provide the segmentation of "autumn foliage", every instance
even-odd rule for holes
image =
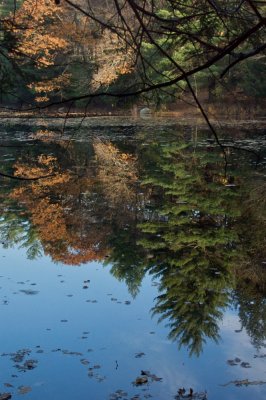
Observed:
[[[96,23],[90,20],[83,14],[69,6],[64,2],[58,4],[53,0],[24,0],[21,6],[10,17],[5,19],[5,27],[13,36],[16,40],[16,45],[10,51],[9,56],[23,68],[31,65],[33,78],[27,82],[27,86],[34,95],[36,103],[43,103],[49,101],[51,97],[56,96],[62,98],[64,91],[71,90],[77,91],[90,90],[94,91],[103,86],[107,86],[114,82],[120,75],[126,74],[132,71],[132,53],[116,33],[102,28]],[[79,70],[78,80],[72,77],[77,74]]]
[[[31,178],[49,173],[54,175],[46,179],[34,181],[28,185],[24,185],[13,190],[11,198],[23,204],[28,210],[31,223],[37,230],[39,239],[46,254],[50,255],[54,261],[72,265],[79,265],[90,261],[102,259],[108,252],[105,242],[107,233],[102,227],[93,223],[88,218],[79,208],[78,194],[89,188],[92,183],[91,178],[85,177],[79,180],[68,172],[63,172],[60,167],[56,158],[52,156],[41,155],[32,166],[21,160],[15,163],[14,167],[16,176],[20,176]]]

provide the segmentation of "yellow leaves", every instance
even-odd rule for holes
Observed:
[[[38,237],[44,249],[45,253],[50,255],[54,261],[60,262],[71,265],[78,265],[89,261],[101,259],[107,255],[106,238],[109,233],[108,228],[93,223],[88,230],[88,220],[83,212],[80,212],[79,208],[74,208],[80,193],[88,190],[88,186],[93,184],[91,177],[83,177],[77,180],[75,175],[73,178],[67,171],[61,171],[57,158],[51,155],[47,155],[41,154],[35,162],[29,159],[27,163],[21,160],[14,165],[17,176],[35,176],[40,172],[44,173],[53,172],[55,175],[48,179],[44,179],[36,181],[13,190],[11,197],[22,203],[27,212],[30,216],[31,223],[38,232]],[[57,201],[60,197],[63,201]]]
[[[48,95],[52,92],[62,90],[69,82],[70,78],[70,74],[64,73],[66,74],[59,75],[59,76],[46,81],[41,81],[32,83],[28,85],[29,88],[34,90],[36,93],[41,95],[35,97],[35,101],[39,103],[48,101],[49,99]]]
[[[35,66],[39,69],[47,68],[54,65],[58,56],[69,51],[70,42],[63,28],[63,21],[67,18],[68,14],[67,8],[63,6],[59,8],[56,6],[54,0],[24,0],[21,6],[12,17],[13,23],[9,25],[9,30],[16,36],[17,42],[17,46],[14,52],[9,56],[15,57],[23,62],[29,59],[35,61]],[[55,90],[60,90],[62,86],[68,83],[68,77],[65,73],[63,76],[53,79],[49,82],[41,82],[28,85],[37,92],[36,102],[41,103],[49,100],[49,93]]]
[[[126,153],[122,153],[111,143],[104,143],[99,141],[94,143],[93,147],[99,164],[98,173],[98,178],[104,187],[106,195],[107,195],[110,202],[115,203],[129,203],[134,197],[134,193],[133,186],[137,179],[138,179],[136,161],[136,157]]]
[[[126,48],[124,43],[121,40],[118,35],[115,34],[106,29],[102,34],[100,38],[95,42],[95,48],[93,52],[93,57],[98,66],[98,70],[93,75],[93,81],[92,85],[94,89],[98,89],[102,85],[109,85],[117,79],[119,75],[126,74],[132,71],[133,67],[133,53],[131,49]]]
[[[45,96],[37,96],[36,95],[35,100],[37,103],[41,103],[49,101],[49,97]]]
[[[14,175],[20,177],[31,179],[42,177],[43,178],[32,182],[31,187],[32,192],[38,195],[44,191],[48,187],[58,185],[62,185],[70,181],[70,176],[67,172],[61,173],[58,167],[56,158],[52,156],[40,155],[38,158],[37,163],[33,165],[29,165],[19,161],[15,163],[14,167],[15,169]],[[24,188],[27,190],[27,187]]]
[[[71,77],[67,72],[62,73],[59,68],[54,69],[53,74],[59,75],[48,81],[42,78],[41,73],[54,66],[65,64],[65,70],[77,60],[88,65],[87,81],[80,84],[85,86],[89,84],[95,91],[102,85],[107,86],[113,83],[119,76],[132,72],[134,64],[133,51],[125,46],[125,42],[121,40],[119,36],[109,30],[100,28],[86,17],[62,1],[59,8],[53,0],[24,0],[12,18],[8,28],[17,39],[17,45],[10,57],[16,58],[21,63],[33,62],[38,71],[39,82],[33,82],[27,86],[36,94],[36,103],[48,102],[52,94],[61,95],[60,91],[70,84]],[[91,79],[90,70],[94,68]]]
[[[29,84],[28,87],[32,89],[37,93],[47,93],[52,92],[52,91],[61,89],[66,85],[68,84],[70,78],[70,74],[65,73],[57,77],[50,79],[46,81],[41,81],[34,83]]]
[[[57,158],[53,156],[50,156],[44,155],[43,154],[38,157],[38,162],[44,165],[49,166],[53,163],[57,161]]]

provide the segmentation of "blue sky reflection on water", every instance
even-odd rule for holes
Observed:
[[[11,392],[14,399],[21,397],[18,393],[18,386],[30,386],[32,390],[24,396],[29,399],[91,399],[95,400],[108,399],[110,395],[120,389],[128,393],[121,398],[129,399],[138,394],[142,400],[151,397],[160,400],[172,399],[180,387],[191,388],[200,392],[206,390],[210,399],[220,400],[225,399],[234,400],[255,398],[259,400],[265,398],[266,386],[235,387],[231,384],[225,387],[221,385],[237,379],[266,380],[266,371],[265,358],[253,358],[256,353],[246,332],[235,333],[241,327],[235,310],[228,309],[220,326],[221,341],[218,345],[208,340],[200,357],[189,357],[186,349],[178,350],[177,345],[167,339],[168,331],[164,322],[157,324],[156,316],[152,318],[150,312],[158,288],[152,284],[151,276],[146,276],[142,283],[140,292],[134,300],[129,294],[125,284],[117,280],[109,273],[110,267],[94,262],[78,267],[72,267],[55,264],[47,256],[33,261],[28,261],[24,249],[8,249],[0,249],[0,310],[1,314],[0,353],[14,353],[20,349],[28,349],[32,352],[25,358],[39,361],[34,369],[24,372],[17,371],[9,355],[0,357],[0,392]],[[162,382],[151,382],[140,387],[134,387],[132,383],[142,370],[147,370],[161,378]],[[229,366],[225,361],[237,357],[250,364],[251,368]],[[90,280],[88,289],[83,289],[85,280]],[[37,291],[37,294],[26,294],[23,290]],[[13,384],[11,388],[4,387],[4,383]],[[136,358],[141,352],[145,354]]]

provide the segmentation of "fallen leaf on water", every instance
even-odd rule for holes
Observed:
[[[11,393],[0,393],[0,400],[7,400],[11,399],[12,396]]]
[[[139,385],[145,384],[148,383],[148,378],[147,376],[143,376],[141,377],[137,377],[134,382],[134,384],[138,386]]]
[[[220,385],[220,386],[224,386],[224,387],[229,385],[232,384],[236,386],[242,386],[257,385],[261,385],[266,384],[266,381],[250,381],[247,379],[243,379],[245,380],[239,380],[229,381],[228,383]]]
[[[18,393],[22,395],[29,393],[32,389],[30,386],[20,386],[18,389]]]

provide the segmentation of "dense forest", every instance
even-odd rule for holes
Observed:
[[[265,2],[232,0],[228,1],[184,0],[179,2],[167,0],[154,1],[86,0],[73,1],[67,0],[1,0],[0,5],[1,24],[0,37],[0,99],[2,106],[6,106],[26,109],[33,106],[62,105],[84,109],[90,105],[99,105],[114,108],[128,108],[135,104],[145,104],[160,109],[171,106],[180,100],[191,101],[198,106],[201,101],[212,103],[224,101],[233,103],[237,100],[255,105],[262,104],[266,96],[265,63]]]

